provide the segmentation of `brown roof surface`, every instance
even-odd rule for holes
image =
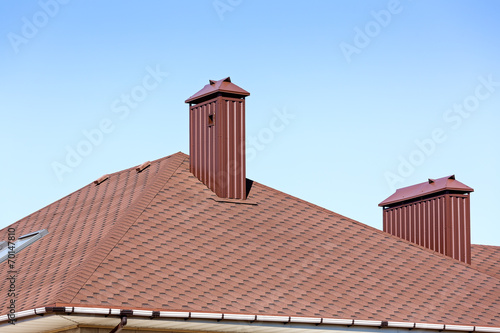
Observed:
[[[449,176],[436,179],[430,179],[426,182],[421,183],[406,187],[402,188],[396,190],[396,192],[380,203],[379,206],[384,206],[403,201],[447,190],[451,190],[465,192],[473,192],[474,190],[470,187],[456,180],[454,175]]]
[[[473,244],[471,248],[472,266],[478,270],[500,279],[500,246],[480,245]]]
[[[18,311],[45,306],[100,306],[129,309],[170,310],[301,316],[313,316],[489,326],[500,326],[500,280],[461,262],[433,252],[322,208],[255,182],[250,189],[247,201],[221,202],[211,191],[189,172],[189,157],[181,152],[156,161],[139,174],[132,168],[113,174],[98,186],[92,183],[12,225],[19,235],[47,228],[48,234],[18,254]],[[7,283],[0,283],[0,295],[6,295]],[[5,297],[0,297],[0,307],[6,310]],[[4,280],[7,273],[3,268],[0,279]],[[4,237],[8,232],[4,228],[0,233]]]
[[[185,101],[187,103],[194,102],[194,101],[208,96],[209,95],[219,92],[223,92],[245,96],[249,96],[250,94],[249,92],[232,83],[230,77],[216,81],[214,80],[209,80],[209,84],[205,85],[202,89],[193,95]]]

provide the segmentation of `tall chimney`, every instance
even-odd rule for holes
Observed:
[[[470,198],[469,193],[475,190],[456,180],[454,175],[451,176],[435,179],[430,179],[426,182],[399,189],[392,195],[379,204],[383,209],[383,230],[386,232],[469,264],[471,263],[470,216]]]
[[[245,144],[245,97],[251,94],[232,83],[229,77],[218,81],[209,80],[209,84],[185,101],[190,107],[190,171],[220,198],[246,199]]]

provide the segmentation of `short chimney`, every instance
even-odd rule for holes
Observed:
[[[383,209],[383,230],[386,232],[469,264],[471,263],[470,206],[470,193],[473,189],[456,180],[454,175],[436,179],[430,179],[426,182],[399,189],[392,195],[379,204]]]
[[[246,199],[245,142],[245,97],[251,94],[231,82],[231,78],[226,78],[218,81],[210,80],[209,84],[185,101],[190,107],[190,171],[219,197],[233,199]]]

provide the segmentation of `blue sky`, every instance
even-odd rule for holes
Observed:
[[[42,0],[38,1],[0,1],[0,124],[2,159],[0,166],[0,229],[105,175],[180,151],[188,153],[188,106],[183,102],[211,80],[230,76],[233,82],[251,93],[247,100],[247,141],[252,153],[247,162],[247,177],[377,228],[382,228],[381,202],[398,188],[453,174],[475,190],[471,197],[473,243],[500,245],[500,225],[496,209],[500,181],[499,130],[500,112],[500,3],[496,1],[315,1],[307,2],[243,0],[159,1],[117,1]]]

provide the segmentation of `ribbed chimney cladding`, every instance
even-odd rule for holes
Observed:
[[[469,264],[471,263],[470,205],[470,193],[473,189],[456,180],[454,175],[436,179],[430,179],[426,182],[399,189],[391,196],[379,204],[383,209],[383,230],[386,232]]]
[[[190,171],[219,197],[231,199],[246,199],[245,125],[245,97],[251,94],[231,82],[232,80],[228,77],[219,81],[209,80],[209,84],[184,102],[189,103],[190,121]]]

